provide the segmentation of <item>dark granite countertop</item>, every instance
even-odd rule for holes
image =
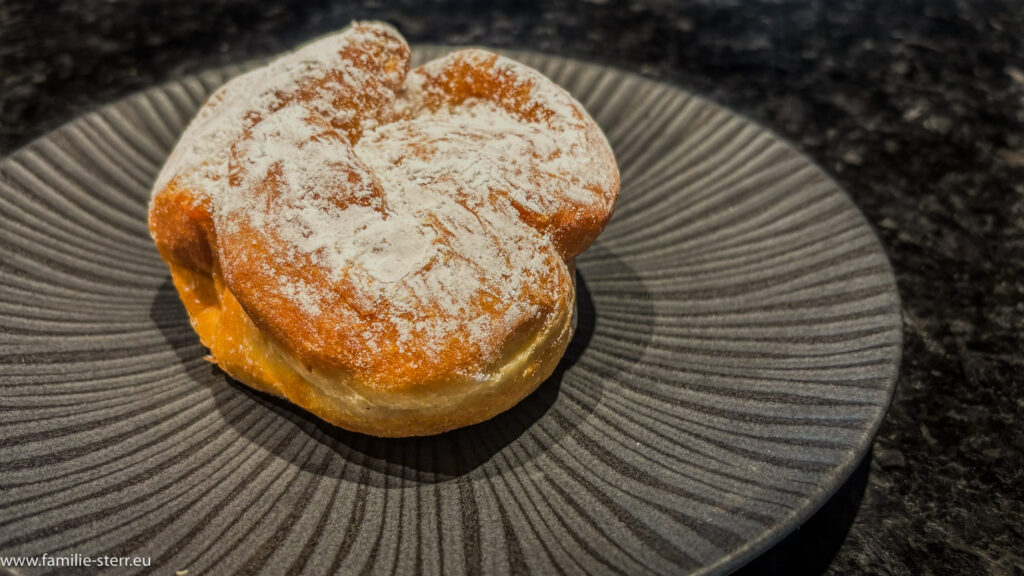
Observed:
[[[786,137],[831,173],[848,191],[878,231],[895,268],[904,309],[905,349],[898,390],[870,457],[830,503],[804,527],[748,568],[751,572],[849,574],[1024,574],[1024,4],[1015,2],[710,0],[680,4],[664,1],[618,3],[600,0],[578,5],[555,1],[524,8],[519,2],[461,3],[304,2],[299,9],[284,2],[87,0],[70,2],[0,0],[0,156],[78,115],[138,89],[195,71],[275,53],[365,16],[393,21],[411,41],[524,47],[608,63],[682,85],[745,114]]]

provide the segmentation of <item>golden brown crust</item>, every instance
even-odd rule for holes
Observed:
[[[491,101],[526,122],[546,124],[551,130],[565,130],[566,126],[559,126],[559,121],[564,122],[552,104],[536,95],[539,84],[552,85],[550,81],[532,70],[484,50],[469,49],[456,52],[411,72],[424,78],[418,105],[434,110],[444,107],[457,107],[469,100]],[[553,210],[542,213],[519,203],[512,202],[522,221],[549,238],[563,260],[571,260],[593,243],[610,218],[619,190],[619,173],[614,169],[608,171],[610,180],[590,189],[593,197],[581,202],[568,196],[557,197]],[[582,109],[574,104],[570,110],[572,127],[585,135],[594,166],[599,168],[616,167],[614,156],[599,128]],[[550,175],[538,174],[539,179]]]
[[[618,190],[618,174],[611,151],[596,125],[574,101],[537,73],[490,53],[462,51],[408,73],[409,48],[392,28],[359,23],[345,33],[327,39],[236,80],[216,93],[187,131],[156,185],[149,215],[150,230],[196,329],[215,361],[231,376],[257,389],[280,396],[341,427],[384,437],[431,434],[485,420],[516,404],[551,374],[568,344],[575,296],[568,262],[594,240],[610,216]],[[501,129],[464,120],[485,113],[518,129],[515,148],[527,163],[480,189],[458,165],[417,185],[415,196],[392,189],[409,179],[408,164],[438,162],[492,142]],[[372,252],[383,250],[387,266],[375,264],[353,249],[367,229],[382,231]],[[313,245],[325,232],[306,221],[348,227],[351,213],[361,215],[350,236],[333,236]],[[419,241],[403,242],[395,237],[411,210]],[[553,149],[544,131],[568,134],[574,150]],[[598,168],[601,179],[578,177],[580,153]],[[319,43],[330,48],[330,66],[316,66]],[[435,118],[449,128],[431,131]]]
[[[211,356],[227,374],[257,390],[286,399],[333,424],[349,430],[384,437],[403,437],[429,435],[485,421],[513,406],[536,389],[556,368],[572,336],[572,305],[555,320],[553,329],[541,332],[530,341],[510,348],[501,370],[491,375],[490,382],[448,382],[448,390],[439,391],[440,398],[430,407],[414,401],[340,402],[312,382],[311,370],[295,367],[295,359],[267,334],[256,326],[221,280],[218,274],[206,275],[172,263],[170,267],[174,284],[204,345],[209,348]],[[341,385],[355,387],[350,375],[318,372],[318,379],[333,387]]]

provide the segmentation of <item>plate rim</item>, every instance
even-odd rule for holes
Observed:
[[[856,214],[858,224],[870,231],[872,250],[884,257],[886,293],[893,298],[892,309],[885,316],[885,328],[895,336],[891,346],[891,361],[886,366],[884,401],[876,405],[879,411],[848,457],[829,473],[820,473],[818,488],[801,496],[800,506],[792,509],[772,527],[697,570],[696,574],[727,573],[741,568],[795,531],[832,498],[867,456],[894,400],[902,365],[905,339],[902,317],[902,301],[894,267],[876,226],[872,224],[847,190],[837,182],[833,175],[792,141],[760,121],[720,103],[688,87],[663,78],[627,69],[608,63],[524,48],[492,46],[475,44],[409,43],[414,53],[418,50],[451,51],[469,48],[481,48],[518,59],[530,57],[555,60],[582,67],[613,70],[617,74],[682,94],[717,112],[738,118],[769,136],[812,167]],[[114,99],[88,107],[59,125],[33,138],[0,158],[0,183],[10,186],[4,168],[43,142],[85,118],[141,97],[146,93],[163,91],[186,80],[225,74],[229,78],[269,60],[275,56],[263,56],[236,63],[211,66],[172,76],[150,86],[135,90]]]

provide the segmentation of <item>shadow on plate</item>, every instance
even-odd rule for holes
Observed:
[[[618,373],[601,366],[570,379],[574,389],[570,399],[560,401],[567,373],[583,358],[597,331],[598,315],[584,274],[577,271],[577,327],[574,337],[556,370],[535,392],[511,409],[483,423],[430,437],[398,439],[383,439],[347,431],[328,424],[284,400],[255,391],[232,379],[214,366],[197,381],[204,385],[217,388],[225,382],[253,400],[253,410],[261,410],[275,414],[260,419],[261,426],[244,425],[236,407],[230,413],[223,404],[233,395],[212,394],[213,401],[226,422],[251,441],[304,469],[322,475],[335,475],[363,483],[395,486],[391,478],[415,484],[442,482],[474,473],[491,476],[533,460],[574,432],[600,402],[605,386]],[[151,307],[151,317],[182,361],[195,363],[197,354],[207,354],[194,337],[182,338],[183,331],[189,328],[189,320],[169,278],[160,288]],[[281,451],[276,448],[281,442],[281,436],[263,434],[275,417],[288,421],[292,432],[303,432],[325,449],[354,466],[324,466],[323,458],[311,456],[303,450]],[[608,251],[596,246],[590,250],[602,260],[602,267],[610,265],[617,271],[616,279],[629,278],[628,288],[632,294],[647,294],[643,284],[631,269]],[[649,297],[637,299],[638,319],[651,319]],[[646,326],[640,331],[644,346],[650,339],[654,326]]]
[[[849,478],[823,506],[796,530],[774,546],[734,573],[734,576],[815,576],[824,574],[844,541],[856,516],[866,488],[873,453],[869,451]]]

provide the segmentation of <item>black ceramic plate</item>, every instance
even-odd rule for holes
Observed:
[[[620,71],[557,57],[516,53],[581,99],[612,141],[622,173],[622,196],[613,220],[595,245],[579,259],[580,322],[577,335],[555,375],[523,403],[490,422],[432,438],[387,441],[348,433],[231,381],[208,363],[145,228],[149,188],[177,137],[205,97],[233,71],[216,71],[150,90],[87,115],[21,149],[0,164],[0,353],[2,360],[0,450],[0,555],[107,555],[148,557],[153,568],[201,574],[358,573],[721,573],[739,566],[795,528],[827,499],[863,457],[890,401],[902,342],[898,298],[888,261],[863,216],[830,178],[793,148],[751,122],[685,91]],[[419,59],[437,56],[441,49],[420,48]]]

